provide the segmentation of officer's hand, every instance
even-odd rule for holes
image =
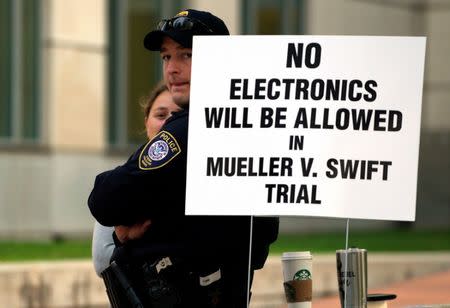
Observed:
[[[146,220],[146,221],[129,226],[120,225],[114,227],[117,238],[121,243],[124,243],[130,240],[137,239],[143,236],[143,234],[147,231],[151,224],[151,220]]]

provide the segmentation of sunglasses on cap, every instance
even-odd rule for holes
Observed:
[[[157,30],[166,31],[172,29],[181,31],[192,30],[196,30],[196,29],[205,31],[210,33],[214,32],[209,27],[199,20],[191,18],[184,16],[179,16],[177,17],[163,20],[159,22],[157,26]]]

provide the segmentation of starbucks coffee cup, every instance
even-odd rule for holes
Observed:
[[[288,308],[311,308],[312,292],[312,255],[308,250],[303,252],[286,252],[282,254],[282,262],[285,296],[288,304]]]

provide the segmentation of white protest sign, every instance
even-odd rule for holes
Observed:
[[[420,37],[289,36],[288,36],[202,36],[194,38],[192,66],[187,174],[186,215],[293,215],[411,221],[415,219],[415,211],[421,108],[426,38]]]

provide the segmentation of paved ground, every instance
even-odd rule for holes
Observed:
[[[398,283],[378,289],[370,289],[368,293],[380,293],[397,294],[397,299],[388,302],[388,308],[419,307],[442,307],[450,308],[450,271],[446,271],[440,273],[432,274]],[[339,300],[337,296],[330,297],[314,300],[313,304],[313,308],[327,308],[340,307]],[[431,306],[439,304],[438,306]]]

